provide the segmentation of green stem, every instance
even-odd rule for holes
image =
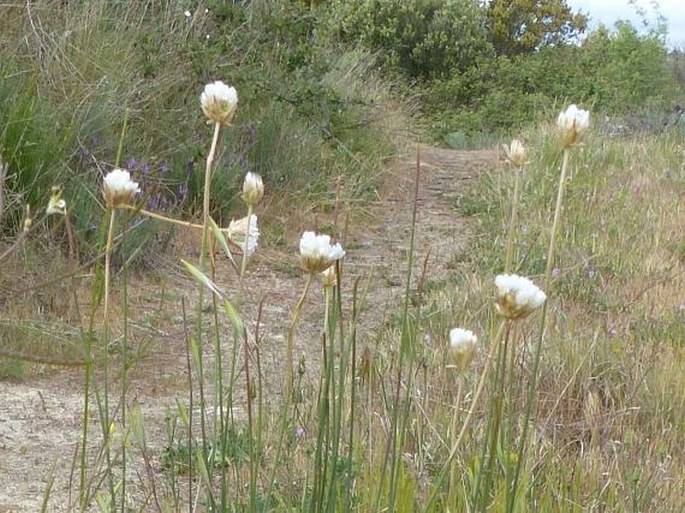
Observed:
[[[303,292],[293,312],[291,323],[289,327],[286,350],[286,365],[284,391],[284,407],[287,408],[292,397],[293,377],[294,377],[293,366],[294,335],[301,311],[303,305],[312,281],[313,274],[309,273],[307,279]]]
[[[430,511],[437,498],[441,486],[451,466],[452,461],[456,455],[460,444],[475,412],[478,402],[483,391],[490,366],[500,342],[506,322],[506,320],[502,320],[494,339],[491,344],[479,382],[475,393],[471,402],[471,406],[457,438],[452,445],[450,453],[440,474],[434,486],[434,490],[430,498],[425,511]]]
[[[84,395],[84,402],[82,428],[82,433],[80,463],[79,488],[79,507],[81,512],[85,512],[87,508],[89,494],[86,489],[86,458],[88,431],[89,403],[90,385],[93,368],[92,347],[92,329],[86,336],[86,355],[85,372]]]
[[[552,270],[554,266],[554,261],[556,246],[556,239],[560,220],[567,173],[568,173],[568,165],[570,153],[569,149],[564,150],[562,165],[555,210],[548,251],[544,286],[546,291],[549,292]],[[549,304],[546,300],[545,305]]]
[[[221,125],[220,123],[215,123],[213,136],[209,153],[206,160],[206,164],[204,184],[203,201],[203,243],[206,244],[207,240],[209,219],[210,215],[211,182],[212,180],[212,169],[216,151]],[[204,251],[200,256],[202,262],[205,255]]]
[[[342,306],[340,288],[340,278],[341,272],[340,263],[336,261],[336,278],[338,282],[338,287],[334,289],[328,286],[327,294],[334,298],[332,309],[334,322],[330,330],[331,380],[333,384],[331,398],[333,417],[333,428],[332,437],[333,443],[331,460],[333,469],[332,478],[329,483],[329,493],[327,505],[327,510],[331,511],[337,503],[337,493],[341,485],[338,481],[336,474],[338,465],[342,435],[343,419],[342,409],[345,395],[347,362],[348,358],[348,348],[345,343],[342,313]],[[339,374],[336,394],[335,369],[336,325],[338,327],[339,363]]]
[[[509,336],[511,323],[509,321],[505,326],[504,337],[500,344],[500,349],[497,356],[495,377],[494,378],[494,399],[492,402],[492,429],[488,429],[489,442],[489,446],[487,454],[487,463],[485,467],[485,484],[482,492],[478,491],[483,500],[487,500],[493,478],[493,470],[497,455],[498,449],[498,443],[502,438],[501,430],[502,410],[502,406],[506,377],[505,375]],[[486,447],[488,447],[487,440]]]
[[[453,444],[455,443],[458,429],[458,423],[460,416],[460,407],[462,395],[463,381],[461,375],[457,375],[457,382],[458,380],[456,398],[454,404],[454,408],[452,422],[452,426],[449,439]],[[451,497],[450,498],[450,504],[454,503],[452,494],[456,493],[457,485],[456,487],[457,477],[457,466],[454,460],[451,464],[450,475],[450,484],[449,488]]]
[[[243,339],[244,361],[246,390],[246,394],[248,421],[248,429],[250,444],[250,465],[249,488],[249,497],[250,511],[257,511],[256,499],[257,471],[257,450],[254,438],[254,433],[253,416],[252,393],[250,379],[250,363],[247,333],[243,330]]]
[[[115,217],[115,208],[109,208],[109,221],[105,254],[104,300],[103,307],[103,327],[107,333],[108,331],[109,298],[110,286],[110,277],[111,257],[113,242],[113,236]]]
[[[126,488],[127,442],[128,434],[126,430],[126,414],[127,370],[128,326],[128,278],[127,265],[122,268],[123,288],[123,307],[124,311],[123,342],[121,358],[121,393],[120,397],[121,407],[121,422],[123,439],[121,456],[122,458],[122,471],[121,494],[122,498],[121,507],[121,513],[126,513]],[[123,230],[122,237],[126,236],[126,230]]]
[[[356,363],[357,359],[356,348],[356,325],[358,312],[357,303],[357,282],[355,282],[352,298],[352,321],[349,335],[351,356],[350,383],[350,417],[349,424],[347,466],[348,470],[346,488],[345,512],[352,512],[353,496],[353,485],[354,479],[351,471],[353,462],[354,448],[354,430],[356,423],[356,374]],[[337,274],[338,285],[339,303],[342,303],[340,293],[340,273]]]
[[[570,150],[564,148],[562,167],[559,182],[555,211],[548,250],[545,277],[544,287],[548,297],[542,307],[538,337],[535,348],[533,368],[528,394],[526,407],[523,420],[523,426],[519,444],[518,457],[514,476],[507,495],[507,502],[506,509],[507,513],[513,513],[517,491],[517,487],[526,446],[526,441],[533,402],[537,391],[538,373],[541,354],[541,348],[545,333],[550,291],[551,277],[554,262],[556,238],[561,214]]]
[[[318,398],[318,426],[313,487],[314,492],[310,507],[310,512],[323,511],[325,502],[324,498],[329,467],[335,473],[335,468],[331,446],[332,441],[331,432],[331,424],[335,422],[335,417],[331,418],[331,414],[334,409],[335,392],[334,381],[334,331],[329,329],[330,317],[330,287],[324,287],[324,327],[322,343],[322,365]],[[332,475],[330,481],[333,482]]]
[[[201,271],[205,271],[209,240],[209,225],[212,169],[221,126],[220,122],[215,124],[210,150],[207,156],[204,182],[203,205],[203,215],[201,249],[199,260],[199,267]],[[200,424],[203,443],[203,460],[209,471],[208,444],[206,426],[206,411],[204,389],[203,354],[202,345],[203,331],[202,327],[204,286],[200,285],[198,289],[197,326],[198,357],[197,359],[200,402]],[[214,508],[214,501],[213,494],[208,490],[210,503]]]
[[[288,337],[286,349],[286,372],[284,394],[283,399],[279,439],[276,451],[276,456],[274,460],[276,463],[273,467],[268,480],[268,487],[265,497],[271,497],[272,492],[275,481],[275,475],[277,466],[281,464],[281,456],[287,427],[288,409],[292,397],[293,377],[293,348],[294,334],[301,310],[312,281],[313,275],[309,273],[303,292],[297,304],[294,309],[292,318],[288,333]]]
[[[240,275],[241,281],[245,274],[248,256],[248,252],[250,224],[251,217],[253,214],[253,208],[251,204],[248,207],[247,221],[245,237],[242,260],[241,265]]]
[[[515,175],[514,192],[510,222],[506,246],[506,254],[504,270],[505,273],[510,272],[512,264],[514,250],[517,220],[520,192],[520,182],[523,171],[522,165],[517,171]]]
[[[119,140],[115,162],[115,167],[119,167],[123,150],[124,140],[128,125],[128,119],[130,111],[130,108],[126,107],[124,113],[124,117],[122,125],[122,129]]]
[[[101,421],[103,433],[103,442],[107,464],[107,472],[108,482],[112,504],[115,505],[115,490],[112,473],[110,436],[111,432],[109,409],[109,337],[110,333],[109,324],[109,304],[111,273],[111,258],[113,243],[113,237],[115,218],[115,209],[109,206],[109,221],[105,254],[105,264],[103,318],[104,348],[103,362],[104,372],[104,396],[102,402],[98,401],[100,409]]]
[[[84,401],[80,464],[80,473],[79,508],[82,513],[87,510],[90,500],[90,483],[86,480],[87,460],[87,446],[89,415],[90,411],[89,402],[92,382],[94,368],[93,345],[95,338],[97,305],[101,299],[100,292],[100,282],[97,278],[93,283],[91,293],[91,302],[93,306],[91,310],[85,347],[86,355],[84,393]],[[113,212],[108,209],[110,215],[104,217],[105,221],[101,230],[99,245],[104,245],[105,260],[108,267],[112,244],[112,232],[111,223]],[[99,412],[102,420],[102,410],[98,389],[94,386]],[[96,276],[100,276],[100,255],[96,260]],[[108,285],[106,285],[107,294],[108,296]],[[105,360],[108,353],[105,351]],[[106,226],[108,230],[104,231]],[[107,436],[105,433],[105,442]]]

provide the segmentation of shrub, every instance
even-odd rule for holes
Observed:
[[[335,0],[330,23],[344,41],[362,44],[365,48],[378,53],[385,64],[403,73],[407,78],[425,80],[449,77],[456,72],[465,70],[482,56],[492,53],[487,39],[484,12],[474,0],[356,0],[352,1]]]
[[[446,79],[436,79],[424,87],[423,108],[430,118],[433,134],[438,137],[455,130],[471,133],[480,131],[501,132],[518,129],[537,121],[552,109],[561,104],[571,102],[581,103],[605,114],[643,116],[655,110],[662,113],[656,117],[661,119],[677,99],[679,90],[668,55],[660,39],[653,35],[640,35],[631,25],[619,24],[614,32],[601,28],[591,34],[582,46],[545,47],[532,54],[484,59],[469,68]],[[466,122],[462,126],[455,122]]]

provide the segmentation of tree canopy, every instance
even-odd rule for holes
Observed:
[[[586,30],[588,17],[581,13],[574,13],[564,0],[491,0],[487,6],[486,11],[490,39],[497,53],[501,55],[516,55],[530,53],[545,46],[556,46],[568,42]]]

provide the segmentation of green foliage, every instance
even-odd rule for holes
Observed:
[[[490,48],[487,42],[483,12],[474,0],[360,0],[336,0],[333,4],[333,14],[330,21],[331,25],[345,42],[359,42],[366,48],[377,53],[385,64],[402,72],[407,78],[426,80],[450,76],[455,72],[464,70],[481,57],[490,53]]]
[[[349,178],[351,194],[367,194],[374,189],[374,171],[392,146],[376,119],[386,112],[378,108],[386,92],[364,53],[333,51],[327,38],[317,36],[321,20],[305,3],[280,0],[276,2],[210,2],[186,16],[181,3],[93,2],[53,3],[38,11],[9,8],[0,23],[0,153],[9,166],[4,230],[16,234],[26,202],[42,212],[52,186],[62,184],[83,257],[92,256],[101,209],[99,188],[102,175],[114,166],[124,113],[128,109],[129,128],[124,138],[120,166],[138,163],[132,170],[134,180],[144,183],[144,196],[149,209],[197,215],[201,202],[204,161],[211,133],[199,108],[199,95],[205,83],[220,79],[238,88],[240,104],[233,126],[222,134],[225,152],[218,157],[213,187],[212,212],[219,221],[233,218],[243,174],[248,171],[261,172],[269,190],[281,196],[305,190],[312,201],[332,202],[335,181],[340,174]],[[127,237],[138,248],[160,249],[145,222]],[[32,39],[24,37],[23,27],[41,26]],[[351,94],[363,85],[367,88],[362,98]]]
[[[565,0],[491,0],[486,8],[490,39],[498,54],[513,55],[524,53],[532,53],[544,47],[551,46],[558,46],[571,41],[587,29],[587,17],[579,13],[573,13]]]
[[[46,204],[54,178],[59,175],[67,156],[66,144],[75,142],[73,135],[74,126],[66,126],[60,131],[54,131],[53,105],[37,96],[38,78],[34,75],[27,77],[16,74],[17,66],[9,60],[4,60],[0,53],[0,95],[4,100],[0,105],[0,159],[7,164],[7,179],[4,185],[7,197],[6,210],[3,214],[4,222],[15,230],[23,216],[24,208],[27,203],[33,206],[34,212]]]
[[[653,35],[641,35],[629,24],[619,24],[613,33],[602,27],[591,34],[582,46],[545,47],[533,53],[513,56],[502,56],[482,61],[462,73],[426,85],[423,96],[423,107],[429,118],[431,131],[437,137],[457,129],[468,134],[509,131],[549,118],[562,105],[573,101],[605,114],[642,116],[651,110],[656,110],[661,118],[680,94],[669,57],[659,38]],[[660,126],[660,119],[649,125]]]
[[[634,27],[627,23],[618,23],[613,34],[602,28],[590,34],[579,55],[579,70],[592,80],[586,79],[586,95],[589,100],[604,110],[617,113],[630,113],[652,105],[667,105],[677,94],[672,70],[667,53],[660,38],[654,35],[640,35]]]

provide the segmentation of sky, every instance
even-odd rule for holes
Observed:
[[[618,19],[627,19],[637,28],[641,28],[641,17],[637,15],[635,6],[629,4],[629,0],[567,0],[567,4],[575,11],[579,10],[589,15],[591,29],[602,23],[611,28]],[[681,49],[685,48],[685,0],[657,0],[660,13],[667,18],[669,34],[667,40],[667,46]],[[648,20],[654,24],[656,17],[653,5],[653,0],[636,0],[636,4],[644,9]]]

